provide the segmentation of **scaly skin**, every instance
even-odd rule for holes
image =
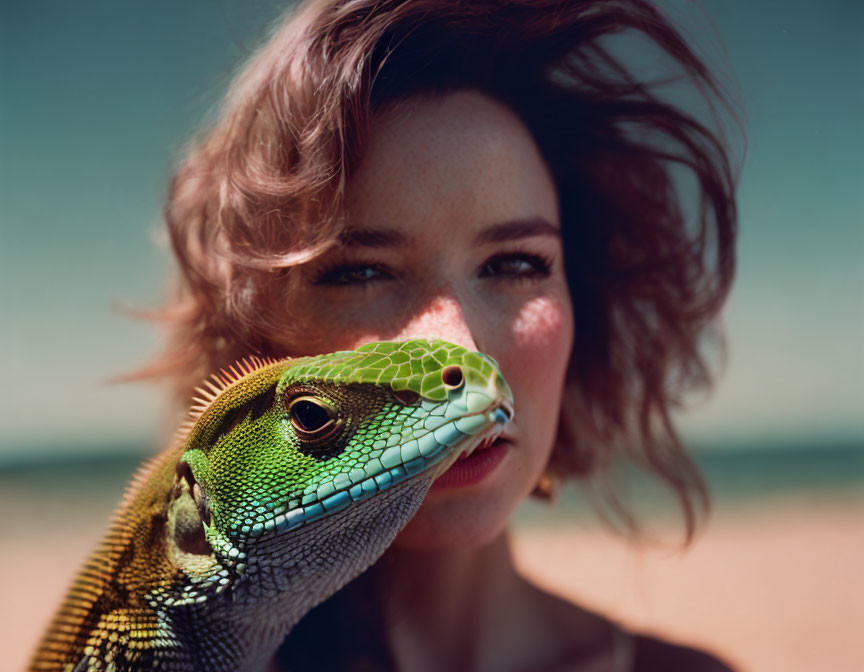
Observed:
[[[375,562],[417,510],[433,480],[465,452],[496,436],[512,415],[512,395],[492,358],[439,340],[368,344],[355,351],[269,362],[253,359],[207,383],[175,445],[144,466],[134,479],[108,533],[76,579],[34,657],[30,670],[98,671],[145,670],[253,670],[263,668],[290,629],[309,611]]]

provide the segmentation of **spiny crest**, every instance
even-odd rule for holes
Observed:
[[[286,359],[279,359],[252,355],[247,358],[243,358],[213,374],[199,386],[194,389],[192,403],[183,422],[178,429],[176,436],[176,442],[185,443],[194,425],[207,409],[221,394],[241,381],[248,375]]]
[[[127,510],[133,503],[138,494],[146,488],[154,475],[169,462],[173,462],[174,454],[170,451],[165,451],[144,461],[138,468],[127,485],[122,496],[120,504],[112,516],[110,528],[119,534],[119,530],[126,528],[129,522],[127,515]]]

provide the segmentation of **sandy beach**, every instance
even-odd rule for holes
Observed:
[[[514,548],[522,570],[545,588],[615,618],[630,628],[712,650],[742,672],[862,672],[864,662],[864,497],[812,497],[749,503],[746,507],[716,506],[713,518],[690,548],[682,551],[654,546],[636,547],[600,528],[576,529],[519,530],[514,539]]]
[[[681,552],[672,545],[636,547],[598,525],[582,521],[549,527],[516,524],[512,537],[518,563],[524,572],[543,587],[613,617],[629,627],[707,648],[721,655],[741,672],[860,672],[864,667],[864,494],[822,495],[752,502],[746,505],[719,505],[693,546]],[[0,562],[3,626],[0,630],[0,649],[6,653],[3,669],[22,670],[41,631],[78,566],[100,534],[108,514],[93,506],[81,512],[72,507],[49,512],[32,508],[14,524],[5,515]],[[674,540],[675,528],[668,522],[665,536]]]

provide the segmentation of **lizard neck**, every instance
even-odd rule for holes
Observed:
[[[299,618],[291,614],[289,610],[279,610],[276,604],[268,604],[259,600],[245,607],[240,603],[231,603],[231,593],[227,593],[224,601],[220,599],[212,604],[198,605],[194,608],[176,608],[166,615],[166,623],[171,634],[180,645],[179,650],[184,652],[184,670],[205,670],[209,672],[228,672],[233,671],[250,672],[264,669],[275,651]],[[173,654],[169,652],[165,657],[172,658]]]

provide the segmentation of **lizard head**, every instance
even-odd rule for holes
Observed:
[[[174,486],[175,505],[168,521],[179,563],[188,573],[202,575],[185,591],[189,601],[197,601],[206,587],[234,586],[240,594],[243,586],[274,597],[290,593],[294,603],[323,600],[374,562],[415,513],[432,482],[461,455],[496,437],[513,414],[511,391],[491,357],[446,342],[419,340],[400,343],[372,343],[352,351],[273,362],[244,362],[217,378],[192,412]]]

